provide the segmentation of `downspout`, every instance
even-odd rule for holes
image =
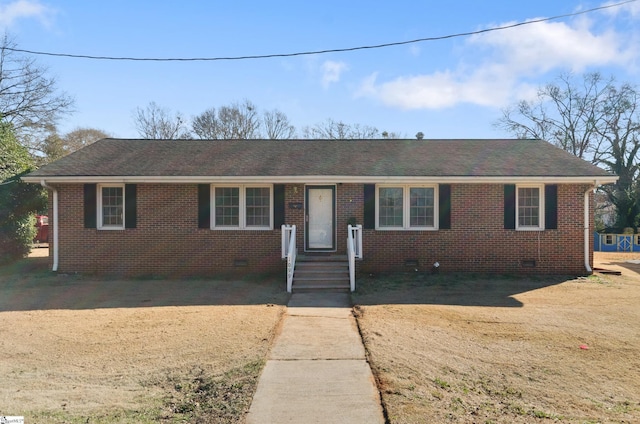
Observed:
[[[52,218],[53,226],[53,262],[52,271],[55,272],[58,270],[59,258],[58,228],[58,193],[57,189],[51,186],[47,185],[46,181],[41,179],[41,185],[45,188],[53,192],[53,220]]]
[[[584,194],[584,262],[585,268],[588,273],[592,273],[592,270],[590,262],[590,213],[589,196],[591,191],[595,189],[598,185],[597,181],[595,181],[593,186],[586,190]]]

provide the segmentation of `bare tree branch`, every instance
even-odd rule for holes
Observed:
[[[37,142],[39,135],[54,127],[61,117],[72,112],[74,100],[66,94],[57,92],[57,84],[55,79],[47,76],[48,69],[39,65],[32,59],[21,56],[14,51],[16,44],[6,33],[0,41],[0,115],[7,122],[11,123],[22,144],[32,150],[38,150]]]
[[[381,135],[377,128],[369,126],[357,124],[347,124],[341,121],[336,121],[332,119],[328,119],[325,121],[317,124],[312,127],[307,127],[303,128],[303,138],[312,139],[352,140],[357,139],[371,139],[380,138]]]
[[[276,109],[264,112],[263,117],[263,123],[266,135],[266,138],[273,140],[278,139],[291,139],[295,137],[295,127],[290,122],[287,116],[282,112]]]
[[[150,102],[145,109],[137,108],[133,115],[134,124],[140,136],[146,139],[163,139],[167,140],[182,139],[187,139],[191,137],[179,112],[172,114],[169,109],[159,106],[154,102]]]
[[[192,130],[199,138],[206,139],[256,139],[261,138],[260,128],[261,124],[258,114],[258,109],[250,100],[245,100],[241,103],[233,103],[227,106],[223,106],[217,109],[211,108],[192,119]]]
[[[215,108],[211,108],[192,119],[192,130],[196,137],[202,139],[208,139],[210,140],[219,139],[221,132],[219,128],[220,124],[217,118],[217,113]]]
[[[515,108],[503,110],[503,116],[494,126],[518,137],[543,139],[553,143],[576,156],[588,160],[618,175],[620,180],[614,185],[606,186],[602,189],[616,207],[617,225],[621,227],[632,227],[640,225],[640,185],[638,181],[639,173],[640,131],[639,94],[637,89],[628,84],[617,85],[613,78],[606,80],[598,73],[584,74],[580,85],[571,74],[562,74],[555,83],[549,84],[539,90],[537,100],[533,102],[520,101]]]

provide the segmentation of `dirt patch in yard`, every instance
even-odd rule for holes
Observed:
[[[640,273],[640,254],[595,254],[596,267],[622,271],[622,276],[596,275],[585,278],[521,278],[437,275],[411,275],[361,280],[354,298],[358,320],[372,367],[379,381],[384,404],[390,423],[456,422],[461,423],[526,423],[551,419],[569,423],[640,423]]]
[[[248,409],[258,376],[288,299],[281,280],[260,278],[234,281],[196,280],[175,281],[161,280],[108,280],[68,275],[53,275],[45,269],[47,257],[30,259],[0,270],[0,415],[23,415],[26,422],[152,422],[182,420],[189,422],[240,422]]]

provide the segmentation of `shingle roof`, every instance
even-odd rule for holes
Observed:
[[[332,176],[355,177],[511,177],[613,177],[609,173],[544,141],[538,140],[506,140],[502,139],[480,140],[343,140],[162,140],[103,139],[29,174],[25,179],[33,181],[37,178],[88,177],[314,177]]]

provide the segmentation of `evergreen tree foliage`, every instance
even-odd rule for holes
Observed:
[[[10,123],[0,121],[0,263],[6,263],[25,256],[29,253],[31,243],[35,234],[35,212],[46,210],[46,195],[41,187],[33,184],[21,183],[20,177],[30,171],[33,165],[33,161],[26,148],[19,144]]]

